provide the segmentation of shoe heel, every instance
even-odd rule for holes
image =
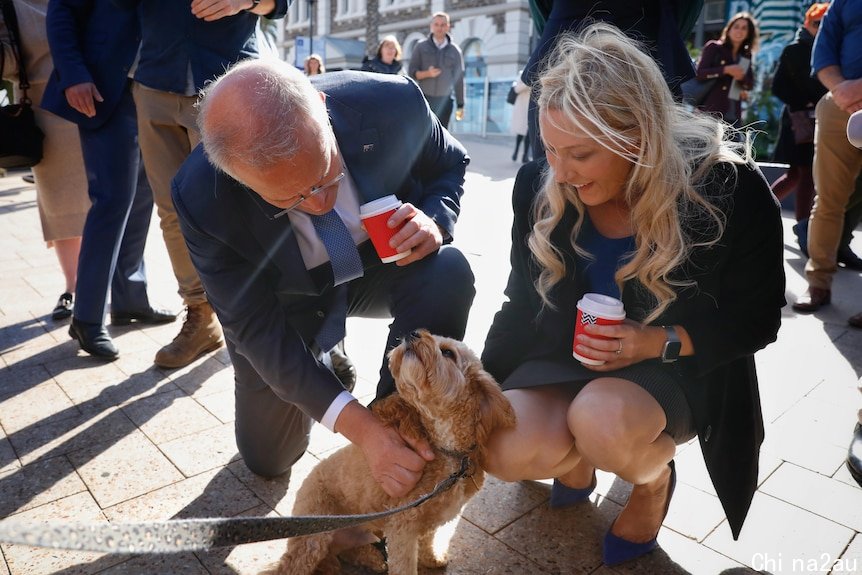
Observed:
[[[638,543],[627,540],[612,534],[613,523],[605,535],[603,543],[603,562],[610,567],[636,559],[658,548],[657,537],[647,542]],[[665,506],[662,524],[666,517],[676,484],[676,476],[675,463],[672,459],[668,464],[671,469],[671,475],[669,481],[667,501]]]

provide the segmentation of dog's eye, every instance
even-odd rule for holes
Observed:
[[[445,357],[449,359],[454,361],[457,358],[455,353],[453,350],[446,348],[442,348],[441,350],[441,354]]]

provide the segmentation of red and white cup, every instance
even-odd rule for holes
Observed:
[[[601,294],[587,292],[577,304],[577,309],[575,331],[575,338],[573,342],[573,357],[582,363],[588,365],[603,365],[606,361],[582,355],[576,352],[575,348],[578,344],[577,335],[585,334],[584,329],[586,325],[614,325],[622,323],[626,316],[623,303],[618,299]],[[592,334],[586,334],[597,339],[614,339]]]
[[[389,243],[394,234],[398,232],[406,222],[395,228],[389,228],[387,222],[391,216],[403,203],[394,195],[388,195],[360,206],[360,216],[363,226],[368,234],[377,253],[383,263],[390,263],[401,259],[412,253],[409,249],[403,252],[397,252]]]

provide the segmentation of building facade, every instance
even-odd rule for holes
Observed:
[[[491,77],[514,77],[528,59],[533,28],[527,0],[294,0],[280,30],[279,44],[282,57],[289,62],[301,63],[311,51],[321,54],[328,69],[359,69],[363,55],[373,56],[380,37],[391,34],[395,35],[403,46],[405,67],[416,42],[428,36],[431,13],[442,11],[449,13],[452,24],[451,37],[464,53],[468,78]]]

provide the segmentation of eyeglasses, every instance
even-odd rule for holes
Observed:
[[[287,214],[298,207],[307,200],[330,188],[339,184],[341,180],[345,177],[345,173],[342,171],[328,182],[311,188],[306,194],[300,194],[296,201],[286,208],[270,216],[273,220],[279,218]]]

